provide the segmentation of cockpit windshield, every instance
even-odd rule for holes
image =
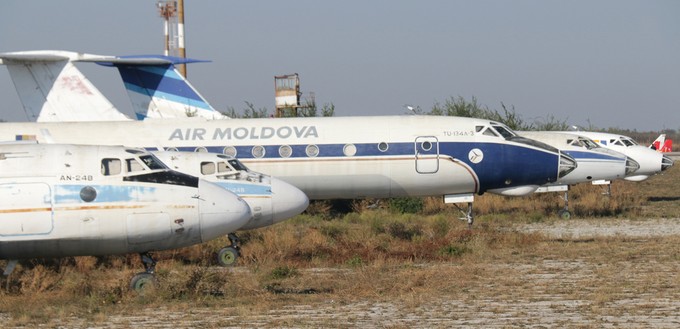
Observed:
[[[194,187],[198,187],[198,178],[193,176],[174,171],[169,170],[161,171],[136,175],[127,176],[122,179],[125,181],[142,182],[149,183],[166,184],[184,186]]]
[[[163,169],[167,169],[167,167],[159,160],[152,155],[142,155],[144,156],[140,156],[140,158],[149,169],[154,170]]]
[[[621,140],[624,145],[628,147],[631,146],[637,145],[637,143],[633,140],[629,138],[623,137],[622,136]]]
[[[507,140],[509,140],[516,136],[517,135],[513,132],[507,127],[500,125],[493,125],[492,127],[504,138]]]
[[[238,160],[236,159],[231,159],[227,161],[235,170],[240,171],[249,171],[249,169]]]
[[[586,138],[581,138],[583,137],[579,138],[580,143],[589,150],[590,150],[601,147],[598,144],[591,140]]]

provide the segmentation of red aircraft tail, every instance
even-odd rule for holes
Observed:
[[[671,139],[667,139],[665,138],[665,134],[661,134],[650,146],[650,148],[654,149],[662,153],[672,152],[672,141]]]

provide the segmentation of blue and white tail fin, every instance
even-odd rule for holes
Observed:
[[[18,52],[0,53],[0,63],[7,66],[10,74],[27,116],[30,121],[45,122],[86,121],[105,121],[130,120],[125,115],[117,110],[114,106],[75,66],[72,62],[79,61],[107,60],[111,57],[63,51],[26,51]]]
[[[175,118],[198,117],[210,119],[217,119],[228,118],[213,108],[183,76],[176,70],[175,65],[202,62],[198,60],[156,55],[148,56],[122,56],[110,61],[101,61],[97,63],[106,66],[113,66],[117,68],[122,78],[138,120],[162,118]]]

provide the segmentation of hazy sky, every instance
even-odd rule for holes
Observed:
[[[245,100],[274,112],[273,75],[300,73],[302,92],[315,92],[318,104],[334,103],[338,116],[404,114],[404,104],[418,105],[425,111],[451,97],[477,98],[479,103],[500,111],[502,102],[530,121],[551,116],[572,124],[627,128],[641,130],[680,129],[680,1],[620,0],[548,1],[471,0],[467,1],[238,1],[185,0],[187,56],[213,62],[189,65],[188,77],[217,110],[245,108]],[[117,0],[113,1],[69,0],[54,1],[4,0],[0,3],[0,52],[57,49],[108,55],[161,54],[163,49],[163,26],[154,0]],[[116,70],[82,62],[79,67],[116,106],[127,114],[132,113]],[[6,68],[0,68],[0,118],[10,121],[25,121],[25,116]]]

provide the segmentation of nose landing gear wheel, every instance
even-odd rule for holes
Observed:
[[[227,267],[234,266],[236,262],[239,255],[238,249],[231,247],[225,247],[220,250],[217,255],[217,261],[220,266]]]
[[[569,210],[563,209],[562,209],[558,211],[558,217],[566,220],[571,218],[571,214]]]
[[[152,274],[144,272],[135,275],[131,280],[130,285],[130,289],[138,293],[142,294],[146,292],[150,291],[156,287],[157,283],[156,277]]]
[[[140,253],[140,258],[145,268],[145,272],[137,273],[131,280],[130,285],[130,289],[140,294],[143,294],[147,292],[151,291],[156,288],[158,282],[154,274],[155,270],[156,263],[152,256],[149,252]]]

